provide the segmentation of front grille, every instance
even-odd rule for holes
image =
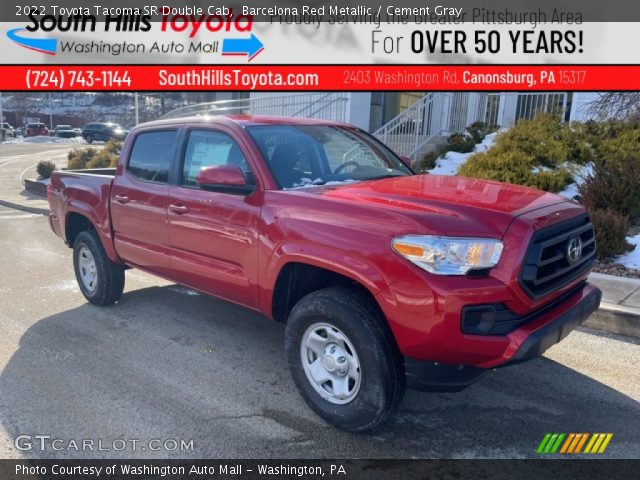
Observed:
[[[538,299],[559,288],[571,282],[589,270],[592,266],[595,259],[596,246],[594,229],[587,215],[583,215],[540,230],[534,234],[524,260],[519,281],[522,288],[532,299]],[[577,244],[581,244],[581,255],[576,256]],[[572,254],[568,252],[571,246]]]

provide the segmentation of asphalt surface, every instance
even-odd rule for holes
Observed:
[[[75,283],[70,250],[50,231],[45,217],[0,206],[0,458],[417,458],[537,457],[535,450],[546,432],[613,432],[613,437],[604,457],[640,458],[640,341],[580,328],[538,360],[496,371],[468,389],[455,395],[408,392],[396,416],[372,434],[348,434],[327,425],[310,411],[296,391],[286,367],[283,352],[283,327],[246,310],[135,271],[127,271],[125,295],[117,305],[106,308],[91,307],[83,298]],[[0,173],[6,156],[24,154],[0,145]],[[35,435],[44,435],[44,450]]]
[[[36,168],[37,163],[42,160],[50,160],[60,167],[66,166],[67,154],[72,147],[83,145],[27,144],[0,144],[0,204],[7,202],[11,204],[22,205],[32,209],[41,210],[48,208],[46,201],[28,191],[24,190],[22,180],[37,177]]]

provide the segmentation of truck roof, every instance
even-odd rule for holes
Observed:
[[[136,129],[156,126],[171,125],[179,125],[203,123],[210,124],[227,124],[231,123],[243,126],[256,125],[328,125],[345,126],[345,123],[316,119],[312,119],[296,117],[264,116],[247,115],[200,115],[196,116],[173,118],[148,122],[137,125]]]

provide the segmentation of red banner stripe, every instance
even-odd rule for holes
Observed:
[[[103,65],[96,66],[82,65],[73,66],[65,65],[2,65],[0,69],[0,90],[79,91],[112,90],[116,91],[147,90],[246,90],[279,91],[325,91],[329,90],[350,91],[392,90],[437,91],[471,90],[516,91],[569,91],[640,90],[640,65],[594,65],[584,66],[562,65],[458,65],[454,66],[434,65],[243,65],[133,65],[129,66]]]

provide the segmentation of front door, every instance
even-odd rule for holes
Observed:
[[[198,173],[202,168],[217,165],[236,165],[242,169],[249,181],[254,181],[245,153],[231,132],[220,129],[194,129],[187,132],[181,172],[176,185],[171,187],[169,193],[168,214],[173,276],[178,281],[217,296],[252,307],[258,307],[257,266],[258,241],[257,230],[260,212],[260,198],[257,193],[249,196],[200,190],[195,180]]]

